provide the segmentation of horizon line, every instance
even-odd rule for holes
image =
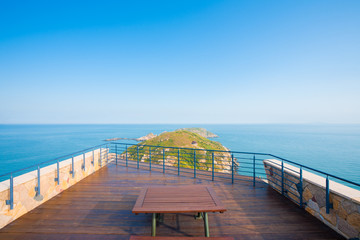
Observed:
[[[0,125],[360,125],[360,123],[336,123],[322,122],[292,123],[281,122],[277,123],[0,123]]]

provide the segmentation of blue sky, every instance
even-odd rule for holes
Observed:
[[[239,1],[191,0],[153,1],[0,1],[0,123],[360,123],[360,1],[317,1],[261,1],[257,0]]]

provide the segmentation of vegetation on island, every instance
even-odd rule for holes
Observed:
[[[229,172],[231,168],[231,154],[229,154],[224,146],[218,142],[210,140],[196,133],[184,130],[177,130],[172,132],[165,132],[155,137],[128,148],[127,151],[127,159],[130,160],[142,162],[149,162],[151,158],[151,164],[156,164],[177,167],[179,163],[178,159],[181,158],[180,167],[187,168],[194,168],[194,158],[195,160],[196,169],[203,170],[212,170],[212,162],[214,158],[214,171],[219,172]]]
[[[214,138],[218,137],[217,135],[209,131],[204,128],[198,128],[195,127],[191,128],[182,128],[177,130],[183,130],[195,133],[203,137],[208,138]]]

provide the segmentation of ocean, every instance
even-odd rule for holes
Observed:
[[[190,125],[178,124],[111,124],[109,125],[0,125],[0,175],[9,172],[87,148],[104,142],[103,140],[111,138],[137,138],[151,133],[158,134],[164,131],[172,131],[179,128],[188,127],[203,127],[219,136],[211,140],[218,141],[231,150],[235,151],[269,153],[352,181],[360,183],[360,125],[329,125],[325,124],[309,125],[261,124],[220,125],[194,124]],[[129,143],[138,143],[133,140]],[[119,141],[128,143],[130,141]]]

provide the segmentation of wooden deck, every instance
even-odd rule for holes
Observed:
[[[342,237],[309,214],[271,189],[265,184],[257,184],[256,189],[249,184],[236,181],[234,185],[227,181],[210,181],[200,177],[195,179],[190,176],[178,176],[174,174],[165,174],[155,171],[150,172],[144,169],[128,168],[111,164],[97,172],[0,230],[0,239],[103,239],[129,239],[131,235],[151,236],[151,214],[144,214],[134,215],[131,211],[142,188],[148,186],[203,184],[211,186],[227,209],[226,213],[209,213],[210,235],[214,237],[223,236],[228,236],[239,239],[343,239]],[[204,236],[203,220],[194,220],[193,214],[188,213],[180,214],[165,214],[164,221],[157,227],[157,236]]]

